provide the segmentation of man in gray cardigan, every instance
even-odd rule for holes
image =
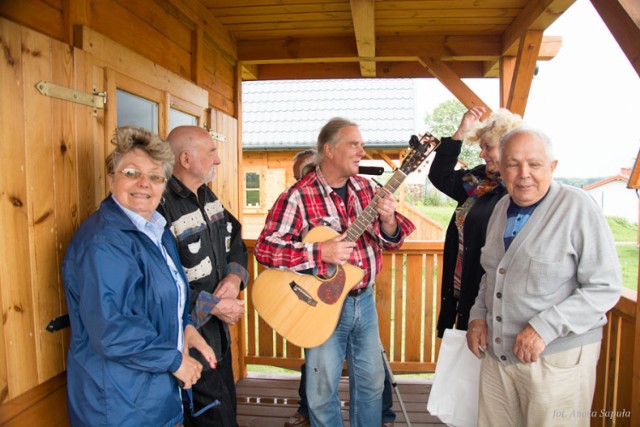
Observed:
[[[481,281],[479,294],[471,311],[467,339],[470,350],[482,359],[480,385],[479,426],[543,426],[558,425],[589,426],[590,416],[603,326],[606,322],[606,314],[618,301],[622,287],[620,266],[611,232],[601,211],[591,198],[581,190],[554,182],[552,176],[556,166],[549,138],[540,131],[526,127],[519,127],[504,135],[500,143],[500,173],[509,194],[498,202],[489,221],[486,242],[481,254],[481,263],[486,273]]]

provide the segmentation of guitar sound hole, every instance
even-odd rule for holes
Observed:
[[[332,278],[336,275],[337,271],[337,266],[333,264],[329,264],[327,270],[327,274],[325,275],[319,275],[315,276],[317,277],[321,280],[327,280]]]

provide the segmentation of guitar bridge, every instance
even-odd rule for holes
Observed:
[[[298,285],[295,281],[291,281],[289,284],[292,290],[300,300],[311,306],[315,307],[317,305],[317,301],[304,289]]]

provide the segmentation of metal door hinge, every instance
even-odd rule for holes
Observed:
[[[225,142],[226,140],[226,135],[217,132],[211,131],[209,131],[209,133],[212,137],[213,139],[221,142]]]
[[[49,82],[41,81],[36,84],[37,91],[46,96],[78,103],[89,106],[93,108],[93,114],[97,116],[97,109],[103,109],[107,101],[107,96],[106,92],[95,92],[91,94],[62,86]]]
[[[221,142],[225,142],[226,140],[226,135],[223,134],[218,132],[214,131],[203,123],[202,128],[206,130],[214,140]]]

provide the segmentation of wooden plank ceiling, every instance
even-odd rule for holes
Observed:
[[[535,61],[552,59],[560,48],[561,38],[557,36],[542,36],[545,29],[573,4],[575,0],[428,0],[418,1],[384,0],[200,0],[238,43],[238,60],[243,67],[243,79],[347,78],[368,77],[436,77],[442,80],[449,74],[462,78],[497,77],[504,72],[499,65],[516,67],[515,60],[525,58],[527,49],[536,53],[524,66],[535,68]],[[511,70],[507,84],[518,74]]]

